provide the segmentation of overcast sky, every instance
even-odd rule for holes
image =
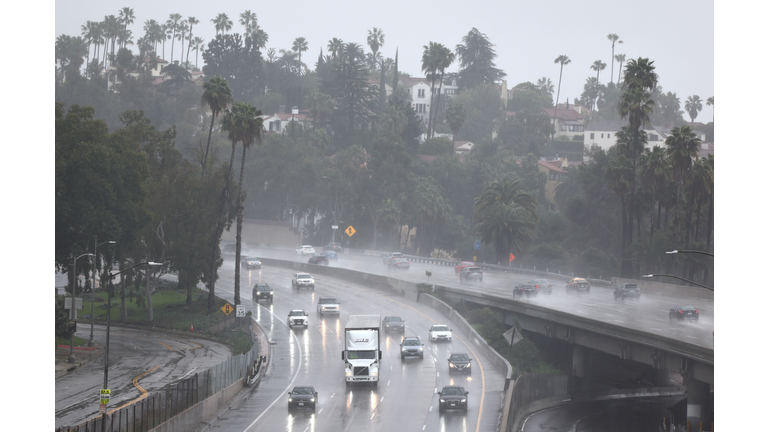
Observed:
[[[615,54],[625,54],[627,58],[647,57],[654,61],[662,89],[677,93],[683,107],[687,96],[697,95],[704,101],[714,94],[714,2],[686,0],[647,0],[641,3],[609,0],[553,1],[447,1],[418,3],[399,1],[373,3],[347,0],[275,2],[252,3],[228,0],[197,2],[142,0],[55,0],[55,36],[63,34],[78,36],[86,20],[99,21],[125,7],[132,8],[137,19],[130,27],[135,39],[143,35],[143,24],[151,18],[164,23],[173,12],[200,20],[193,33],[208,41],[216,36],[212,20],[218,13],[226,13],[234,24],[230,33],[243,33],[243,26],[239,24],[239,15],[247,9],[257,14],[260,26],[269,34],[268,48],[289,50],[296,37],[305,37],[310,48],[301,58],[312,70],[321,48],[327,54],[327,42],[334,37],[361,44],[369,52],[366,42],[368,31],[377,26],[385,33],[385,42],[380,51],[384,57],[393,57],[399,48],[399,70],[421,77],[421,58],[423,47],[431,41],[443,44],[452,50],[473,27],[485,34],[495,46],[497,54],[496,66],[506,72],[509,87],[525,81],[535,82],[542,77],[550,78],[557,89],[559,66],[553,62],[562,53],[573,61],[564,68],[559,101],[572,100],[581,95],[586,79],[596,73],[589,68],[596,59],[608,64],[600,76],[600,83],[611,81],[611,43],[607,38],[607,34],[616,33],[624,43],[616,45]],[[708,122],[712,120],[712,109],[704,104],[697,121]],[[619,64],[614,65],[614,82],[617,78]],[[170,46],[166,42],[166,57],[170,59]],[[447,71],[459,71],[457,62]]]

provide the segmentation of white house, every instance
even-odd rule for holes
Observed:
[[[600,120],[591,122],[586,127],[584,141],[585,148],[589,148],[596,146],[606,151],[612,146],[616,144],[616,133],[624,126],[628,125],[628,120]],[[647,148],[651,148],[655,146],[663,146],[666,139],[671,133],[672,125],[648,126],[643,129],[647,135]],[[705,140],[705,133],[701,131],[692,130],[703,143]]]
[[[286,132],[286,128],[290,122],[294,121],[305,128],[311,125],[312,119],[306,111],[300,111],[296,114],[286,113],[276,113],[272,115],[262,117],[264,127],[267,132],[280,133]]]
[[[405,89],[406,93],[410,96],[413,108],[419,118],[426,124],[429,117],[430,109],[431,81],[425,78],[407,77],[400,77],[398,81],[401,86]],[[458,87],[455,82],[451,83],[443,82],[441,90],[439,81],[435,82],[435,93],[439,92],[443,96],[452,96],[458,94]]]

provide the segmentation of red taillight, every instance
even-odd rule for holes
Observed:
[[[539,286],[537,285],[534,286],[537,288],[539,288]]]
[[[679,313],[683,314],[683,311],[681,310],[680,309]]]

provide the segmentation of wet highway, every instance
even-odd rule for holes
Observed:
[[[441,323],[450,324],[445,316],[430,307],[397,296],[315,274],[315,290],[296,290],[291,287],[292,270],[266,267],[261,270],[244,270],[241,277],[243,302],[271,339],[272,359],[266,375],[256,390],[247,394],[224,417],[214,420],[202,430],[243,431],[269,430],[301,431],[382,431],[405,430],[454,431],[491,431],[496,429],[500,415],[504,378],[486,359],[466,345],[463,334],[455,333],[452,343],[432,343],[428,341],[428,329],[432,324]],[[399,343],[403,335],[395,333],[385,334],[382,343],[383,358],[379,385],[346,386],[343,377],[343,326],[350,314],[399,315],[406,321],[405,336],[420,336],[426,348],[424,359],[412,358],[400,360]],[[439,413],[437,391],[446,385],[462,385],[469,393],[469,406],[467,414],[461,411]],[[294,385],[312,385],[319,392],[317,408],[287,410],[287,393]],[[447,359],[452,352],[467,352],[473,360],[472,375],[449,376]],[[341,310],[340,316],[317,316],[316,303],[320,295],[338,297]],[[250,300],[252,286],[259,281],[267,282],[274,289],[275,299],[271,305],[263,301],[258,305]],[[232,257],[226,257],[217,294],[231,300],[233,266]],[[311,315],[308,329],[289,329],[285,323],[289,310],[305,309]]]

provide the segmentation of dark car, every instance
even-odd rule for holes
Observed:
[[[453,353],[448,359],[449,373],[465,373],[471,374],[471,360],[466,353]]]
[[[462,386],[446,386],[439,392],[439,411],[442,412],[448,409],[460,409],[467,412],[468,398],[468,393]]]
[[[386,316],[382,321],[382,326],[385,332],[394,331],[400,332],[404,332],[405,327],[404,322],[401,317],[397,316]]]
[[[546,279],[534,279],[528,282],[529,283],[534,284],[539,292],[541,293],[552,294],[552,284]]]
[[[342,247],[341,243],[336,242],[332,242],[324,246],[324,250],[329,251],[333,251],[338,253],[342,252]]]
[[[513,297],[520,297],[524,295],[527,296],[535,296],[538,294],[538,290],[537,286],[532,283],[522,283],[514,287],[513,292]]]
[[[313,256],[309,258],[308,262],[309,264],[324,265],[329,265],[329,260],[327,259],[329,258],[324,255],[313,255]]]
[[[622,301],[626,299],[630,299],[639,300],[641,294],[639,288],[636,283],[620,283],[616,288],[614,292],[614,299],[617,300],[621,299]]]
[[[589,293],[590,289],[590,284],[586,279],[582,278],[573,278],[566,283],[566,293],[580,292]]]
[[[257,302],[262,299],[267,300],[271,303],[273,300],[273,290],[267,283],[261,283],[263,284],[258,284],[254,286],[252,294],[252,300]]]
[[[680,305],[673,308],[669,310],[669,321],[675,320],[680,321],[685,320],[698,321],[699,317],[699,313],[697,309],[693,306],[689,305]]]
[[[460,281],[478,281],[482,282],[483,277],[483,273],[480,267],[474,266],[476,267],[466,267],[462,269],[459,273]]]
[[[262,268],[262,264],[260,260],[258,258],[254,257],[242,257],[241,260],[241,267],[245,269],[260,269]]]
[[[289,397],[288,400],[288,409],[296,407],[308,407],[314,410],[317,404],[318,394],[312,386],[295,386],[292,391],[288,392]]]
[[[223,254],[235,254],[236,252],[236,244],[225,244],[223,248]]]
[[[414,356],[418,357],[422,359],[424,358],[423,348],[424,344],[422,343],[420,337],[405,337],[402,341],[400,345],[401,351],[401,359],[404,359],[405,357]]]

